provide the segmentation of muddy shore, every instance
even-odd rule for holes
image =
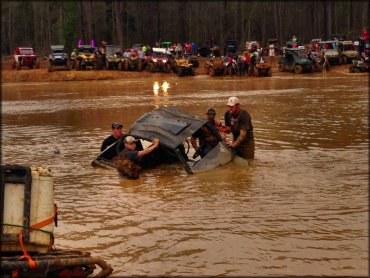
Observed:
[[[68,71],[63,69],[50,72],[48,72],[48,60],[40,60],[40,69],[29,69],[28,67],[24,67],[20,70],[12,69],[12,56],[7,56],[2,58],[1,65],[1,83],[28,82],[41,82],[64,81],[75,81],[98,80],[123,79],[126,78],[145,78],[150,77],[154,74],[145,70],[141,72],[131,71],[103,70],[88,70],[80,71],[72,70]],[[204,66],[206,58],[199,57],[199,67],[195,69],[196,75],[205,75]],[[292,73],[278,72],[276,61],[272,63],[272,74],[290,74]],[[348,65],[344,65],[339,67],[332,67],[333,71],[344,71],[348,72]],[[176,76],[175,73],[160,73],[158,74],[169,76]]]

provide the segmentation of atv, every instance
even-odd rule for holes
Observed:
[[[116,45],[106,45],[105,48],[105,68],[106,70],[113,69],[122,70],[122,51],[120,47]]]
[[[366,61],[362,59],[360,60],[355,59],[357,60],[353,60],[352,63],[349,68],[349,72],[352,73],[370,72],[369,62],[368,60]]]
[[[69,57],[66,53],[64,45],[53,45],[51,46],[50,47],[50,55],[48,56],[49,64],[48,71],[51,72],[53,71],[55,67],[63,67],[68,70],[72,69],[71,68],[71,63]]]
[[[29,47],[17,47],[14,52],[12,67],[14,69],[20,70],[22,66],[27,66],[31,69],[34,67],[38,69],[40,68],[40,62],[37,58],[37,57],[34,53],[33,48]]]
[[[95,51],[95,47],[91,45],[79,45],[78,47],[76,61],[76,70],[85,70],[88,68],[86,67],[91,67],[93,69],[97,69],[97,61]]]
[[[307,58],[304,53],[304,48],[286,48],[279,62],[278,69],[281,72],[286,71],[290,71],[295,73],[298,74],[305,72],[314,72],[314,68],[313,61]]]
[[[205,65],[205,73],[212,77],[212,76],[219,75],[224,75],[226,69],[224,59],[223,57],[213,57],[210,59],[206,60]]]
[[[255,67],[257,71],[257,76],[260,77],[264,76],[265,77],[270,77],[272,76],[272,72],[271,65],[263,60],[259,60],[255,65]]]
[[[174,59],[173,72],[178,74],[177,75],[180,77],[186,74],[193,75],[194,77],[195,73],[195,72],[192,64],[189,59],[183,56],[182,58],[176,58]]]
[[[171,58],[166,49],[162,48],[155,48],[151,49],[153,50],[152,56],[147,59],[147,67],[150,72],[163,71],[169,73],[171,70]]]
[[[140,72],[143,68],[143,61],[141,61],[135,51],[131,51],[129,55],[122,60],[123,68],[125,71],[132,70],[130,71],[136,70]]]

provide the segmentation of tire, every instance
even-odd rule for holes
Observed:
[[[48,72],[52,72],[53,71],[53,67],[51,63],[50,65],[49,63]]]
[[[299,74],[301,74],[303,71],[303,67],[299,65],[295,65],[294,68],[294,73]]]
[[[348,58],[346,56],[342,56],[342,62],[343,64],[347,64],[348,62]]]
[[[16,68],[16,63],[14,61],[11,65],[11,68],[14,69]]]
[[[191,70],[191,75],[194,76],[195,76],[195,72],[194,68],[189,69]]]
[[[168,62],[166,65],[166,72],[169,73],[171,72],[171,66]]]
[[[110,64],[108,60],[106,60],[105,65],[105,69],[108,70],[110,69]]]
[[[122,71],[122,62],[121,61],[118,63],[117,70]]]
[[[81,61],[78,60],[76,63],[76,71],[82,70],[81,69]]]
[[[28,68],[33,69],[33,65],[32,64],[28,66],[30,67]]]
[[[36,69],[39,69],[40,67],[40,61],[38,60],[37,59],[35,65]]]
[[[129,62],[128,61],[124,61],[124,70],[127,71],[129,70]]]
[[[269,68],[266,73],[266,76],[271,77],[272,76],[272,72],[271,68]]]
[[[177,73],[178,72],[177,65],[174,65],[173,68],[173,73]]]
[[[71,61],[68,60],[66,64],[66,68],[69,72],[71,69]]]
[[[208,73],[210,77],[211,77],[215,76],[215,72],[214,68],[211,67],[211,69],[210,67]]]
[[[21,63],[20,62],[16,62],[16,69],[19,70],[21,69]]]
[[[279,72],[284,72],[284,68],[285,68],[283,64],[279,64],[278,67]]]
[[[354,71],[355,73],[354,68],[352,64],[349,68],[349,73],[354,73]]]
[[[177,76],[182,77],[183,75],[184,70],[181,68],[177,71]]]

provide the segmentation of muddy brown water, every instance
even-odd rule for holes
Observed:
[[[78,249],[103,258],[114,267],[113,276],[153,275],[230,275],[237,276],[270,275],[368,275],[368,142],[368,75],[348,74],[345,69],[323,75],[319,73],[306,75],[276,74],[269,78],[212,78],[205,76],[181,78],[158,73],[146,78],[93,81],[2,83],[2,163],[49,167],[54,175],[55,201],[59,208],[59,224],[55,231],[56,247]],[[246,169],[232,163],[210,172],[187,175],[181,165],[161,166],[144,172],[138,181],[120,180],[116,171],[92,168],[89,163],[98,154],[101,142],[110,132],[110,124],[114,121],[121,122],[127,130],[140,115],[158,107],[171,106],[202,116],[208,107],[214,107],[220,119],[226,110],[226,101],[229,96],[237,96],[252,116],[256,140],[256,166]],[[158,94],[153,92],[155,81],[159,86]],[[170,87],[163,91],[162,84],[167,81]]]

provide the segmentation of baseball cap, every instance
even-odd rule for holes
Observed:
[[[215,117],[216,113],[215,109],[211,108],[208,109],[206,114],[210,117],[213,117],[211,118]]]
[[[124,126],[122,124],[116,123],[112,123],[112,129],[122,128]]]
[[[239,99],[236,97],[230,97],[228,100],[227,105],[230,106],[236,106],[234,105],[239,104]]]
[[[133,136],[126,136],[125,140],[123,141],[126,143],[131,144],[137,141],[136,140]]]

